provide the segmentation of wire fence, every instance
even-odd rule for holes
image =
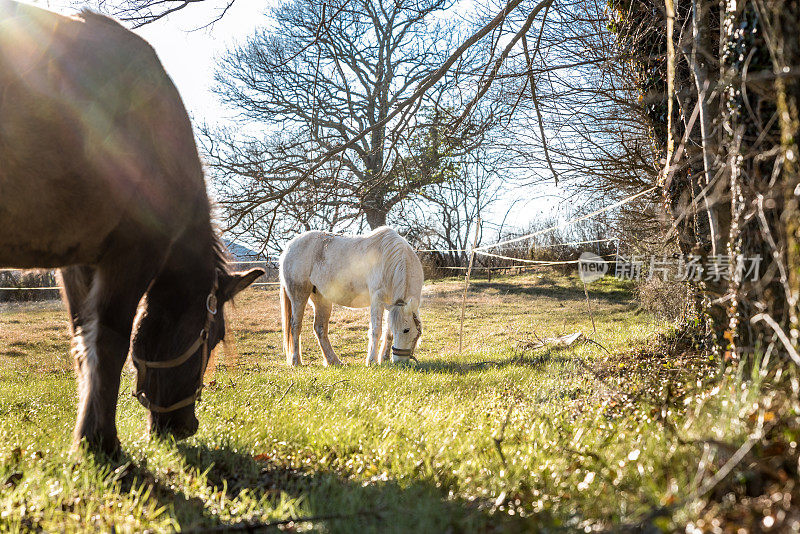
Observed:
[[[493,271],[515,271],[519,273],[525,268],[536,267],[577,265],[580,261],[577,249],[571,249],[570,253],[573,257],[568,259],[554,258],[536,258],[532,257],[539,250],[594,244],[598,247],[598,255],[607,261],[613,255],[615,264],[619,257],[620,239],[613,237],[536,245],[532,248],[519,246],[535,237],[561,229],[623,205],[635,199],[654,191],[656,186],[630,196],[593,212],[538,231],[470,249],[416,249],[422,257],[433,254],[442,257],[447,254],[457,253],[461,260],[469,255],[477,255],[484,258],[484,265],[436,265],[435,269],[445,271],[463,271],[467,270],[486,271],[490,276]],[[11,269],[0,269],[0,302],[56,299],[59,295],[59,287],[56,283],[55,271],[26,271]],[[266,288],[279,285],[279,255],[274,253],[268,253],[264,258],[237,260],[229,262],[233,269],[260,267],[264,269],[264,274],[251,285],[257,287]],[[603,245],[608,247],[610,242],[616,245],[613,254],[608,249],[600,250]],[[487,251],[494,248],[494,252]]]
[[[60,288],[56,281],[55,271],[0,269],[0,302],[8,302],[54,300],[60,298]],[[499,272],[518,274],[531,267],[540,266],[573,265],[578,263],[579,259],[559,260],[540,260],[520,256],[532,254],[530,250],[524,250],[518,247],[516,251],[499,254],[476,248],[475,252],[486,260],[503,260],[492,264],[488,261],[484,264],[473,266],[473,271],[490,273]],[[278,254],[269,254],[266,259],[238,260],[228,262],[233,270],[243,270],[260,267],[266,272],[251,285],[265,289],[279,285]],[[584,245],[617,242],[617,237],[599,239],[537,245],[536,249],[552,249],[558,247],[573,247]],[[442,255],[454,253],[464,254],[462,259],[467,257],[472,249],[442,249],[428,248],[416,250],[424,261],[430,259],[432,255]],[[432,269],[439,272],[463,272],[468,268],[464,265],[435,265]]]

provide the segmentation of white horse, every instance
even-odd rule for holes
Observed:
[[[352,308],[370,307],[369,341],[366,364],[388,361],[390,349],[392,362],[408,362],[423,331],[419,317],[423,274],[421,262],[406,240],[389,227],[381,227],[365,236],[344,236],[315,231],[306,232],[291,240],[280,257],[281,311],[285,355],[290,366],[301,365],[300,333],[306,304],[310,298],[314,308],[314,330],[327,365],[341,365],[340,361],[332,349],[328,336],[328,326],[333,303]],[[383,326],[384,310],[388,310],[388,320],[383,331],[381,348],[378,353],[378,341]]]

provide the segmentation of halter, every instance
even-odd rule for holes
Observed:
[[[184,353],[173,359],[161,361],[150,361],[131,356],[137,370],[136,390],[132,394],[144,408],[152,412],[161,413],[166,413],[178,410],[200,400],[203,383],[203,375],[208,364],[209,357],[208,340],[209,330],[212,319],[218,311],[216,295],[217,283],[216,276],[212,290],[206,299],[206,307],[207,313],[204,327],[195,341]],[[178,367],[187,361],[199,349],[201,349],[201,359],[202,366],[198,386],[193,394],[184,399],[165,407],[152,403],[147,397],[144,391],[144,384],[148,368],[153,369],[162,369]]]
[[[393,355],[402,358],[408,359],[412,359],[418,363],[417,359],[413,355],[417,342],[421,336],[422,332],[422,327],[421,322],[416,313],[412,312],[412,316],[415,326],[417,330],[417,335],[412,343],[411,348],[406,349],[402,349],[392,346],[391,350]]]

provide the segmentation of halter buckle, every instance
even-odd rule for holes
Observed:
[[[138,400],[138,401],[145,409],[150,410],[151,404],[143,389],[138,391],[134,392],[133,391],[132,396]]]
[[[206,307],[208,312],[212,315],[216,315],[218,308],[218,304],[216,296],[213,291],[207,296],[206,303]]]

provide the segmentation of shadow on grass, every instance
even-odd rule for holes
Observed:
[[[267,454],[252,456],[229,447],[210,448],[205,445],[178,444],[177,448],[184,454],[187,464],[201,472],[207,472],[208,486],[226,489],[227,496],[234,500],[245,490],[251,499],[259,500],[265,497],[279,502],[283,494],[302,499],[309,518],[316,518],[310,522],[297,518],[296,526],[337,533],[368,532],[454,532],[521,531],[525,526],[518,521],[491,516],[471,503],[447,498],[446,489],[438,488],[434,483],[420,480],[402,484],[390,480],[364,481],[344,477],[332,471],[294,468],[282,458]],[[222,524],[202,514],[203,525],[195,522],[181,526],[204,531],[258,531],[268,528],[277,528],[275,524],[231,523]]]
[[[461,375],[484,371],[488,369],[502,369],[510,367],[525,367],[534,370],[540,370],[547,364],[554,363],[565,364],[574,362],[565,349],[555,348],[549,348],[535,354],[521,351],[514,355],[505,359],[474,362],[461,362],[441,360],[422,360],[416,364],[412,364],[407,367],[412,371],[422,373],[456,374]]]
[[[541,298],[552,298],[560,300],[577,301],[585,301],[583,286],[570,287],[554,284],[524,284],[504,282],[492,282],[478,281],[471,284],[471,290],[476,292],[497,291],[505,295],[523,296]],[[616,287],[611,288],[605,287],[599,290],[588,287],[590,299],[595,300],[602,300],[610,303],[623,304],[628,303],[633,298],[631,292],[627,289]]]
[[[140,464],[123,449],[112,455],[101,453],[94,453],[84,450],[81,454],[99,469],[106,469],[120,484],[120,493],[129,493],[135,488],[144,486],[150,489],[150,498],[156,501],[159,507],[165,507],[174,511],[174,517],[179,524],[186,524],[194,526],[218,523],[218,518],[207,509],[203,500],[197,497],[188,497],[173,486],[168,485],[161,481],[148,469],[146,460]]]

